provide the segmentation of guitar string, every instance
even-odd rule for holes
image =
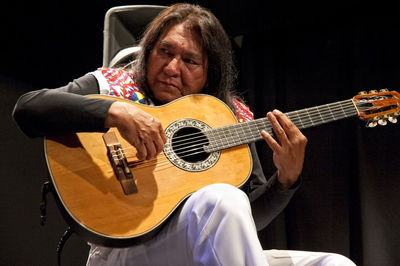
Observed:
[[[265,119],[261,120],[255,120],[248,123],[242,127],[234,128],[240,130],[247,135],[242,138],[244,142],[238,144],[242,144],[246,142],[246,139],[252,138],[252,140],[256,140],[261,139],[260,132],[261,130],[265,130],[272,134],[273,130],[271,127],[271,123],[268,120]],[[319,117],[319,114],[316,116],[310,113],[310,117],[317,117],[319,120],[314,119],[304,122],[303,119],[298,119],[295,117],[290,117],[294,113],[289,113],[285,115],[288,115],[291,119],[293,123],[295,123],[298,127],[302,126],[305,128],[317,125],[321,123],[324,123],[328,122]],[[348,113],[338,116],[333,120],[337,120],[343,118],[349,117]],[[230,140],[234,141],[235,136],[228,138],[224,139],[230,141]],[[257,127],[258,131],[253,130],[254,125]],[[217,137],[222,135],[226,132],[221,132],[223,133],[218,134]],[[348,109],[346,108],[343,110],[348,111]],[[260,122],[264,124],[260,126]],[[228,147],[232,145],[227,144]],[[265,127],[262,126],[265,125]]]
[[[309,115],[311,124],[308,123],[304,126],[303,119],[295,117],[291,119],[295,124],[299,122],[303,127],[308,127],[311,125],[315,125],[326,121],[322,117],[322,115],[326,115],[328,113],[333,117],[333,121],[339,119],[333,115],[332,111],[338,111],[334,109],[341,109],[344,111],[348,111],[347,106],[342,107],[344,108],[340,107],[330,108],[330,110],[322,112],[319,110],[312,109],[316,107],[314,107],[307,110],[301,110],[287,113],[286,115],[290,117],[290,116],[294,115],[298,116],[299,112],[303,112],[303,113],[307,111],[307,115]],[[193,133],[175,137],[174,140],[174,148],[178,149],[179,146],[183,146],[183,144],[186,148],[188,144],[194,143],[200,139],[204,139],[204,133],[211,132],[206,130],[207,131]],[[223,133],[226,129],[230,130],[234,129],[235,130],[234,126],[230,125],[226,127],[222,127],[212,131],[216,132],[218,131]],[[320,116],[321,120],[319,121],[314,120],[311,118],[316,116]],[[266,122],[259,119],[252,121],[256,123],[261,122]],[[267,123],[266,126],[269,127],[271,123]],[[250,123],[247,127],[251,129]],[[205,145],[207,143],[201,143],[201,145]],[[347,115],[340,117],[341,118],[348,116]],[[193,136],[192,139],[188,137]],[[191,142],[187,142],[190,140]]]
[[[156,167],[161,167],[165,165],[169,165],[169,161],[167,158],[167,154],[166,156],[164,152],[162,155],[158,155],[156,158],[146,161],[136,162],[132,162],[128,164],[131,167],[135,167],[136,169],[140,169],[148,167],[152,167],[154,165],[158,166]],[[184,155],[178,153],[177,150],[174,150],[178,157],[183,158],[197,154],[203,152],[203,147],[204,143],[200,144],[199,145],[198,152]],[[342,118],[347,117],[347,115],[341,115]],[[311,122],[309,125],[313,125]]]
[[[204,152],[202,148],[203,148],[204,143],[203,143],[199,145],[203,145],[197,150],[201,150],[194,153],[184,155],[183,156],[181,152],[180,158],[190,156]],[[148,161],[145,166],[142,162],[134,163],[130,163],[130,166],[137,164],[142,164],[142,167],[139,168],[149,167],[146,165],[150,165],[155,164],[155,163],[150,162],[158,159],[154,159],[149,161]],[[344,111],[342,116],[341,114],[337,119],[342,118],[348,117],[350,116],[345,113],[345,111],[348,111],[348,107],[344,106],[339,107]],[[158,163],[156,163],[158,167],[159,166],[160,166],[168,164],[168,160],[165,159],[167,155],[163,154],[160,159],[163,160],[164,158],[164,162]],[[322,122],[325,122],[322,118],[320,110],[316,110],[321,119]],[[300,111],[306,111],[304,110],[300,110],[298,111],[290,112],[285,115],[289,115]],[[311,126],[315,124],[311,120],[311,125],[310,123],[306,126]],[[332,110],[334,109],[329,110],[333,118]],[[351,108],[354,112],[354,106],[352,106],[353,108]],[[312,114],[308,111],[309,115],[311,115]],[[194,134],[201,134],[201,132],[197,133]],[[191,152],[192,151],[197,149],[191,149]],[[313,108],[309,108],[310,111]],[[192,144],[191,148],[194,146]],[[187,134],[190,135],[194,135],[192,134]],[[335,118],[332,120],[336,120]],[[188,136],[184,136],[185,138]],[[312,115],[315,116],[313,113]],[[187,152],[187,151],[188,150],[184,151]],[[337,109],[339,108],[334,108]]]
[[[197,133],[193,133],[182,136],[183,140],[179,141],[179,140],[175,142],[175,137],[174,139],[174,143],[184,142],[184,145],[186,145],[189,143],[186,141],[191,140],[198,138],[197,139],[202,137],[204,140],[203,133],[205,132],[199,132]],[[311,121],[308,124],[304,125],[304,123],[302,123],[304,127],[312,126],[313,125],[318,123],[318,121],[315,122]],[[301,119],[292,118],[292,121],[296,124],[298,119],[300,121]],[[178,144],[173,146],[179,151],[180,149],[176,148],[183,145],[179,145]],[[188,136],[194,136],[197,135],[197,137],[190,139],[189,140]],[[340,118],[342,118],[348,116],[344,114],[339,117]],[[295,112],[291,112],[286,114],[290,116]],[[267,122],[267,126],[270,126],[270,122],[269,124],[268,121],[263,121],[264,123]],[[198,145],[204,146],[206,143],[200,143]],[[249,121],[252,122],[258,122],[261,120],[252,120],[254,121]],[[131,149],[135,149],[132,147],[131,148],[127,148],[124,150]],[[310,115],[311,115],[315,117],[315,114],[311,114],[309,111]],[[188,147],[190,148],[194,147],[192,146],[194,145],[190,146]],[[324,121],[322,118],[321,121],[324,122]],[[240,128],[243,130],[246,130],[242,128]],[[242,124],[237,124],[240,125],[244,125]],[[251,129],[249,125],[249,129]],[[224,130],[220,130],[218,131],[222,131]],[[216,131],[218,135],[218,133],[216,130],[215,133]],[[187,146],[184,147],[188,148]],[[193,143],[193,142],[194,141],[190,142]],[[245,133],[247,132],[242,132]]]
[[[128,167],[133,168],[135,168],[135,170],[143,169],[144,168],[151,167],[154,165],[158,166],[157,167],[165,165],[168,165],[168,161],[166,156],[159,155],[157,157],[146,161],[137,161],[129,162],[128,160]],[[156,161],[158,161],[158,157],[159,157],[161,156],[161,160],[164,160],[164,163],[163,161],[159,162]],[[134,156],[127,156],[129,157],[125,157],[128,159]],[[110,170],[111,173],[114,170]]]
[[[169,165],[169,161],[166,154],[164,153],[161,155],[159,155],[155,158],[146,161],[142,161],[127,163],[131,167],[135,167],[136,169],[140,169],[148,167],[152,167],[154,165],[158,166],[156,167],[161,167],[165,165]],[[185,158],[186,157],[195,155],[203,152],[203,144],[200,144],[198,150],[200,150],[200,151],[193,153],[184,155],[180,154],[179,154],[174,150],[177,155],[181,158]],[[344,118],[348,116],[344,114],[339,116],[339,117]],[[309,126],[313,125],[313,123],[309,123]],[[162,160],[159,163],[158,160]],[[254,120],[255,121],[250,121],[252,122],[256,121]]]
[[[299,126],[308,127],[321,122],[325,122],[322,116],[326,116],[328,114],[333,117],[336,117],[332,120],[337,120],[348,116],[350,116],[346,114],[338,116],[338,115],[334,116],[333,113],[339,110],[345,112],[353,111],[354,107],[352,103],[346,103],[346,106],[335,107],[325,111],[321,111],[317,109],[307,109],[286,113],[287,116],[291,116],[296,115],[296,117],[291,117],[292,122],[299,125]],[[246,124],[240,124],[242,123],[226,126],[214,130],[217,131],[223,132],[231,129],[237,130],[235,129],[241,129],[246,127],[250,128],[252,124],[265,123],[267,127],[272,126],[266,118],[260,118],[262,119],[253,120]],[[303,114],[301,112],[305,113],[305,111],[310,118],[302,118],[298,116]],[[182,141],[186,141],[187,136],[182,136],[182,138],[186,138]],[[303,120],[309,120],[308,123],[303,122]],[[201,132],[197,134],[202,134]],[[174,142],[178,143],[179,141]]]
[[[166,165],[170,165],[172,166],[169,162],[169,161],[165,155],[158,155],[157,157],[149,160],[144,161],[140,161],[128,162],[128,166],[132,168],[135,168],[136,170],[145,168],[150,167],[151,167],[154,165],[156,165],[156,167],[161,167]],[[129,156],[126,158],[130,158],[135,156]],[[186,157],[190,155],[185,155],[187,156],[183,156],[181,157]],[[155,171],[157,170],[156,168]]]
[[[187,148],[192,148],[194,145],[188,146],[186,145],[194,143],[204,139],[204,133],[206,134],[211,131],[207,130],[208,131],[192,133],[180,136],[174,138],[174,150],[180,151],[179,147],[184,146]],[[325,122],[323,118],[319,116],[319,122],[317,119],[311,120],[307,123],[303,123],[301,118],[291,117],[292,122],[296,124],[300,121],[300,124],[304,127],[308,127],[317,124],[321,122]],[[246,130],[246,124],[234,124],[234,125],[227,126],[231,128],[226,128],[222,127],[217,129],[211,130],[218,135],[222,135],[218,133],[220,133],[227,129],[229,130],[233,129],[237,130],[232,126],[238,125],[239,129]],[[261,122],[266,123],[267,129],[272,125],[264,118],[255,120],[248,122],[255,124]],[[317,117],[322,113],[317,110],[318,114],[316,116],[315,112],[308,112],[309,115],[313,117]],[[343,115],[337,116],[333,120],[341,119],[349,115],[343,114]],[[293,111],[295,112],[290,112],[285,115],[290,116],[296,113],[296,117],[298,112],[299,111]],[[207,144],[206,142],[196,144],[203,146]],[[125,148],[124,151],[131,149],[135,149],[132,147],[130,148]],[[348,107],[344,107],[344,111],[348,111]],[[247,125],[248,129],[252,129],[250,125]],[[335,109],[343,109],[339,107]],[[188,138],[193,135],[195,137]],[[242,132],[245,133],[252,133],[250,132]],[[324,113],[330,112],[329,110]],[[336,110],[330,109],[334,111]],[[264,119],[264,121],[260,120]],[[257,134],[258,137],[258,133]]]
[[[329,114],[333,117],[334,116],[332,112],[335,112],[344,108],[346,108],[347,109],[343,111],[349,111],[348,108],[349,108],[353,109],[354,107],[352,102],[348,102],[345,106],[337,106],[332,108],[329,108],[329,105],[337,104],[338,103],[333,103],[324,105],[317,107],[313,107],[291,112],[286,113],[286,115],[295,114],[293,113],[307,112],[307,117],[308,115],[312,116],[317,117],[320,115],[324,115]],[[197,133],[186,134],[188,135],[178,136],[173,139],[177,142],[179,142],[179,139],[184,139],[181,141],[186,141],[188,136],[197,135],[202,135],[203,132],[195,132]],[[242,125],[240,124],[233,124],[235,125],[230,125],[219,128],[219,130],[223,130],[227,127],[231,127],[237,125]],[[326,109],[328,108],[330,109],[321,111],[316,108],[320,108],[323,107]],[[294,118],[293,122],[295,123],[297,119],[301,121],[301,118]],[[251,120],[254,121],[259,121],[266,118],[261,118],[256,120]],[[346,100],[342,102],[350,101],[352,100]],[[305,118],[303,117],[303,119],[307,119]],[[311,119],[306,118],[309,120]]]
[[[198,142],[201,141],[204,139],[203,135],[202,135],[197,138],[199,140],[193,141],[185,142],[179,145],[173,145],[174,149],[174,151],[179,151],[183,149],[193,148],[194,147],[199,146],[203,147],[206,143],[207,142]],[[131,154],[135,152],[133,151],[137,149],[136,148],[132,146],[133,147],[130,147],[122,149],[123,150],[125,154]],[[186,145],[189,144],[193,144],[189,146]],[[182,148],[176,148],[178,147],[184,147]],[[117,151],[111,151],[114,153]],[[126,151],[128,150],[133,150],[131,151]],[[115,156],[119,156],[117,155],[112,155]],[[201,138],[201,139],[198,138],[202,137]],[[192,140],[194,139],[189,139]]]
[[[327,122],[321,117],[329,112],[333,119],[327,119],[331,121],[344,118],[350,116],[345,113],[351,110],[356,116],[355,108],[352,101],[347,100],[343,101],[345,105],[338,106],[338,103],[328,104],[318,107],[313,107],[291,112],[285,114],[296,124],[296,123],[300,122],[303,127],[309,127],[322,122],[322,123]],[[149,167],[146,165],[156,164],[160,166],[168,164],[168,159],[167,161],[166,156],[163,152],[163,155],[157,157],[156,159],[152,159],[146,162],[146,164],[141,162],[133,163],[129,163],[129,166],[141,164],[142,166],[138,168]],[[192,135],[193,136],[198,136],[193,139],[199,138],[199,135],[203,136],[203,132],[197,132],[177,137],[177,139],[182,138],[181,142],[185,142],[187,145],[188,136]],[[298,114],[302,112],[307,112],[307,115],[310,117],[310,121],[308,123],[304,123]],[[268,126],[270,126],[269,121],[262,120],[258,119],[250,122],[255,122],[252,124],[256,124],[258,130],[259,125],[256,123],[263,122]],[[199,148],[202,150],[194,153],[179,156],[182,157],[191,156],[195,154],[202,153],[203,151],[202,149],[205,143],[200,143],[201,147]],[[336,116],[332,113],[341,109],[343,115]],[[157,164],[158,157],[162,157],[160,159],[165,161]],[[221,130],[225,136],[226,127]],[[297,118],[293,118],[289,116],[296,114]],[[244,126],[239,128],[244,132]],[[361,106],[356,103],[358,110]],[[315,117],[319,117],[317,118],[321,121],[316,121]],[[324,108],[324,111],[321,112],[320,108]],[[238,127],[232,127],[232,128],[236,130]],[[250,128],[250,124],[246,125],[251,129]],[[271,130],[271,128],[267,128],[267,130]],[[331,108],[332,105],[336,105],[335,106]],[[192,151],[197,149],[191,149]],[[194,147],[192,145],[190,148]],[[312,119],[314,116],[314,120]]]
[[[348,116],[345,112],[349,111],[349,107],[353,111],[355,111],[352,99],[339,102],[326,104],[324,105],[308,108],[303,109],[286,113],[287,117],[295,114],[298,117],[291,118],[292,122],[296,123],[300,122],[303,127],[309,127],[320,123],[321,122],[325,122],[322,116],[329,113],[332,117],[331,121],[341,119]],[[174,146],[176,147],[183,146],[176,143],[184,142],[185,147],[187,147],[189,136],[197,136],[191,140],[198,138],[203,138],[205,132],[197,132],[195,133],[187,134],[182,136],[178,136],[174,138]],[[298,114],[302,112],[305,113],[310,117],[309,122],[305,124],[301,121],[306,118],[299,117]],[[332,113],[338,110],[343,111],[344,115],[336,116]],[[262,121],[258,119],[249,122],[266,122],[268,128],[271,124],[267,121]],[[221,128],[212,131],[217,132],[216,130],[223,131],[228,128],[221,127]],[[228,129],[236,129],[229,124]],[[320,120],[318,121],[314,118],[318,116]],[[207,143],[201,143],[201,145],[205,145]],[[363,107],[359,106],[357,107],[360,109]],[[323,111],[319,110],[324,107]],[[343,104],[340,107],[339,104]],[[329,107],[333,105],[333,108]],[[243,130],[243,126],[241,129]],[[133,147],[130,149],[134,149]]]
[[[199,146],[199,148],[193,148],[193,145],[189,147],[190,148],[192,148],[190,151],[196,151],[196,152],[184,155],[183,154],[183,153],[177,155],[182,158],[183,157],[191,156],[196,154],[203,153],[203,147],[205,143],[201,143],[197,146]],[[185,147],[185,149],[184,153],[185,153],[189,152],[188,148],[188,147]],[[197,133],[187,134],[190,135],[201,134],[201,132]],[[345,114],[344,114],[340,116],[343,118],[348,116]],[[166,155],[164,154],[161,159],[166,158]],[[289,115],[295,112],[289,112],[291,113],[287,113],[287,115]],[[319,113],[320,115],[320,111],[319,110],[315,110]],[[151,164],[151,160],[146,162],[149,163]],[[142,162],[138,162],[138,164],[143,164]],[[315,123],[312,123],[308,125],[312,125]],[[313,108],[309,108],[310,111]],[[187,138],[187,135],[183,137]],[[306,111],[304,110],[299,110],[302,111]],[[310,115],[312,114],[309,111]],[[347,111],[347,107],[343,107],[346,108]],[[179,150],[183,150],[181,149],[177,149]],[[176,152],[177,150],[173,150]],[[313,116],[315,116],[314,113]],[[299,111],[294,111],[297,112]],[[336,109],[338,109],[337,107]],[[127,149],[129,149],[128,147]],[[160,157],[159,155],[158,157]],[[354,106],[353,107],[354,109]],[[323,122],[323,119],[322,120]]]
[[[292,122],[300,125],[306,128],[315,125],[319,124],[321,122],[325,122],[321,115],[331,114],[329,115],[336,118],[332,118],[335,120],[341,119],[348,116],[346,114],[339,116],[334,116],[332,112],[335,112],[339,110],[343,110],[344,112],[349,111],[349,107],[355,108],[354,107],[352,102],[347,104],[350,106],[343,106],[331,108],[326,111],[322,111],[315,109],[317,107],[314,107],[286,113],[287,116],[291,118]],[[208,132],[214,133],[219,131],[222,132],[226,130],[226,129],[230,130],[232,129],[236,130],[235,126],[243,128],[247,125],[241,124],[233,124],[235,125],[230,125],[216,129],[208,130],[201,132],[192,133],[180,136],[174,137],[174,147],[176,148],[183,145],[187,146],[189,140],[203,139],[205,134]],[[266,123],[267,129],[272,125],[264,118],[254,120],[248,122],[257,123],[261,122]],[[310,116],[308,123],[303,123],[302,121],[307,119],[304,117],[302,118],[297,115],[301,112],[307,112],[307,115]],[[207,143],[201,143],[201,145],[205,145]],[[296,117],[291,117],[289,116],[296,115]],[[134,149],[133,147],[131,148],[125,148],[128,149]],[[250,125],[247,126],[251,130]],[[316,116],[319,120],[315,119]],[[182,142],[184,144],[178,144]],[[192,138],[188,137],[192,136]],[[314,117],[314,119],[311,118]]]

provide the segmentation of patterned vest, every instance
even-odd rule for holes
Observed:
[[[105,68],[99,68],[94,74],[98,80],[100,85],[100,90],[102,94],[106,94],[130,100],[138,103],[150,105],[154,105],[154,102],[149,99],[144,97],[135,81],[134,77],[127,72],[123,70],[119,69]],[[249,121],[254,119],[253,113],[249,109],[249,107],[237,100],[233,100],[233,105],[235,109],[235,114],[239,122]]]

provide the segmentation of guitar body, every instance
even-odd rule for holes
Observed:
[[[124,246],[138,243],[154,235],[166,220],[183,201],[194,192],[205,186],[216,183],[226,183],[238,187],[244,184],[252,172],[252,161],[248,144],[222,150],[216,162],[211,168],[199,171],[191,171],[177,167],[162,152],[155,160],[144,161],[140,164],[130,167],[138,192],[126,195],[123,191],[107,155],[107,148],[102,137],[103,133],[77,133],[65,136],[46,138],[45,143],[46,159],[53,184],[62,210],[70,226],[87,240],[99,244],[109,246]],[[128,101],[112,97],[112,99],[135,105],[159,119],[164,129],[174,122],[184,118],[189,118],[201,121],[210,127],[215,128],[237,123],[235,116],[227,106],[216,98],[205,95],[194,95],[181,98],[166,105],[155,107],[141,105]],[[116,127],[109,130],[114,131],[123,149],[132,147],[120,135]],[[138,161],[134,155],[136,150],[132,149],[134,154],[127,157],[129,161]],[[97,98],[109,98],[111,96],[91,95]]]

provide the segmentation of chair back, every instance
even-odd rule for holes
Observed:
[[[140,38],[146,27],[162,10],[166,8],[165,6],[153,5],[129,5],[125,6],[120,6],[114,7],[108,10],[105,16],[104,24],[103,57],[103,67],[114,67],[123,63],[133,59],[135,55],[140,49],[138,45]]]

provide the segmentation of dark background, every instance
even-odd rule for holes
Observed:
[[[400,85],[399,20],[400,10],[394,5],[372,5],[335,2],[313,4],[248,0],[243,3],[228,1],[196,1],[211,9],[221,21],[232,39],[243,39],[241,47],[233,41],[240,73],[238,87],[258,118],[276,107],[285,112],[351,98],[364,88],[389,88],[399,90]],[[1,156],[0,211],[0,265],[56,265],[56,245],[66,226],[52,198],[48,200],[48,223],[42,228],[39,223],[40,187],[48,176],[43,153],[43,139],[28,139],[18,130],[11,117],[13,107],[19,95],[33,89],[58,87],[102,65],[104,15],[109,8],[120,5],[143,4],[156,4],[167,5],[172,1],[70,1],[54,0],[33,2],[15,1],[1,4],[0,29],[1,36],[0,63]],[[268,227],[259,233],[264,248],[294,249],[336,252],[350,257],[359,265],[399,265],[400,257],[398,250],[400,243],[400,208],[398,204],[400,197],[400,129],[398,123],[367,130],[362,121],[353,118],[302,131],[309,139],[303,174],[303,184],[285,211]],[[83,240],[74,235],[67,243],[63,255],[63,265],[84,265],[87,257],[88,247]],[[263,143],[259,143],[258,148],[267,176],[274,171],[269,150]]]

